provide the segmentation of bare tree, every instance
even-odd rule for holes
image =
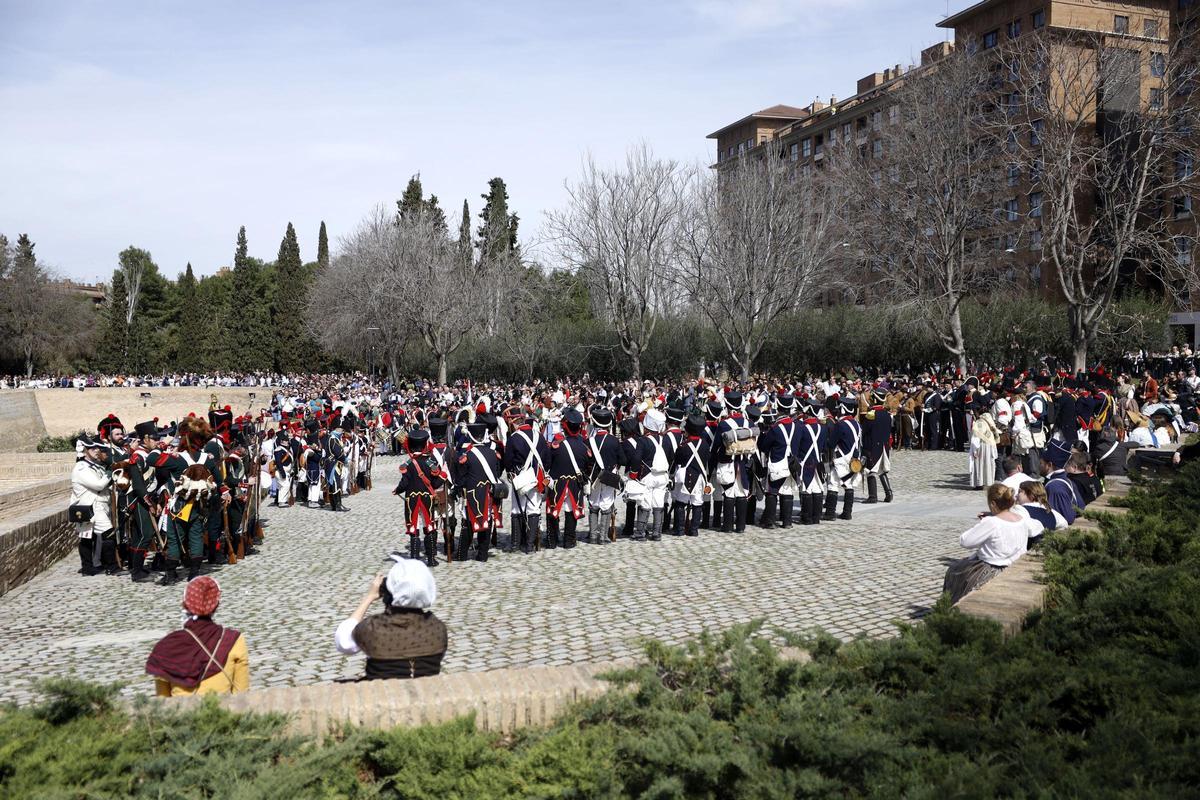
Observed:
[[[610,170],[599,168],[591,157],[586,158],[579,182],[566,184],[569,195],[568,208],[548,215],[547,231],[562,260],[583,275],[599,310],[614,326],[623,351],[630,359],[633,376],[641,378],[641,358],[651,340],[662,313],[672,304],[673,276],[679,262],[677,229],[680,221],[686,174],[675,161],[657,159],[646,145],[630,149],[621,168]]]
[[[990,252],[995,239],[1003,177],[998,170],[995,136],[990,133],[992,108],[992,77],[983,59],[954,51],[935,63],[908,71],[890,99],[895,107],[882,109],[873,117],[872,129],[856,142],[844,142],[831,152],[832,170],[839,175],[849,193],[855,221],[847,239],[847,251],[861,256],[865,273],[860,279],[871,299],[896,309],[913,308],[962,370],[967,367],[967,349],[960,311],[964,299],[993,285],[1000,265]]]
[[[119,253],[119,269],[124,277],[127,292],[126,299],[126,325],[132,325],[142,290],[143,280],[153,267],[149,252],[132,246]]]
[[[675,274],[687,295],[713,327],[744,380],[748,377],[779,316],[810,303],[819,293],[834,286],[843,255],[841,225],[844,194],[823,172],[808,170],[801,173],[793,162],[769,156],[742,160],[719,173],[694,172],[687,210],[680,227],[683,267]]]
[[[1066,304],[1075,371],[1084,369],[1102,324],[1124,280],[1149,275],[1171,295],[1186,295],[1191,268],[1193,160],[1196,107],[1192,93],[1196,78],[1195,60],[1184,51],[1191,43],[1177,44],[1074,30],[1026,37],[1007,54],[1018,112],[1012,115],[1007,144],[1029,178],[1028,214],[1039,226],[1043,263],[1050,267]]]
[[[479,300],[472,294],[468,270],[457,256],[454,244],[447,236],[444,227],[429,213],[417,213],[398,220],[388,207],[378,205],[349,236],[340,241],[340,252],[328,269],[319,274],[309,295],[307,318],[309,330],[329,349],[361,359],[375,341],[380,345],[393,378],[398,377],[400,352],[411,335],[419,335],[438,362],[438,383],[446,383],[448,358],[472,330],[478,317]]]

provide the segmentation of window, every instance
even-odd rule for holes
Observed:
[[[738,149],[737,151],[739,156],[744,155],[746,147],[744,142],[738,144]]]
[[[822,135],[815,136],[815,142],[814,151],[815,155],[820,156],[824,149],[824,141]]]
[[[1039,120],[1035,120],[1031,123],[1030,142],[1031,146],[1039,146],[1041,143],[1041,136],[1044,126],[1044,121],[1040,119]]]
[[[1005,219],[1010,222],[1014,222],[1018,220],[1019,213],[1018,200],[1014,199],[1005,201],[1004,205]]]
[[[873,157],[877,159],[882,157],[883,149],[883,144],[881,140],[876,139],[872,144],[872,153]]]
[[[1032,15],[1032,28],[1035,30],[1043,28],[1046,24],[1045,9],[1036,11]]]
[[[791,143],[789,150],[790,159],[793,161],[797,161],[799,158],[799,143]]]
[[[1007,29],[1007,35],[1009,39],[1015,39],[1020,36],[1021,30],[1021,21],[1018,19],[1008,23]]]
[[[1016,92],[1003,94],[1002,102],[1004,111],[1009,114],[1014,114],[1018,111],[1020,103],[1020,94]]]
[[[1115,15],[1114,20],[1114,32],[1120,34],[1129,34],[1129,17],[1122,15]]]
[[[1150,57],[1150,70],[1152,75],[1156,77],[1163,77],[1166,72],[1165,56],[1161,53],[1152,53]]]
[[[1156,88],[1149,89],[1149,108],[1152,110],[1162,110],[1163,106],[1163,93],[1162,89]]]
[[[1192,154],[1184,152],[1175,154],[1175,176],[1177,180],[1181,180],[1189,178],[1193,175],[1194,169],[1194,160]]]
[[[890,182],[897,185],[900,181],[900,171],[898,166],[894,165],[889,168],[888,174]]]
[[[829,130],[828,135],[828,144],[832,146],[836,145],[838,141],[838,129],[836,125]]]
[[[1159,34],[1159,24],[1158,20],[1149,18],[1144,21],[1144,35],[1149,38],[1158,38]]]
[[[1031,182],[1036,182],[1040,181],[1042,173],[1042,163],[1040,159],[1035,159],[1030,163],[1029,176]]]
[[[1018,237],[1016,233],[1007,233],[1004,238],[1004,250],[1007,252],[1015,252],[1018,245]]]
[[[747,152],[755,147],[755,142],[751,139],[746,141],[745,145]]]
[[[1176,260],[1179,265],[1187,266],[1191,264],[1191,252],[1192,248],[1190,239],[1186,237],[1180,236],[1174,238],[1174,242],[1176,255]]]
[[[1021,171],[1020,164],[1012,163],[1007,166],[1007,186],[1012,187],[1017,186],[1020,180]]]
[[[801,155],[806,158],[812,155],[812,139],[806,138],[801,143]]]
[[[998,39],[999,33],[997,29],[984,34],[983,41],[983,49],[990,49],[996,47],[998,43]]]
[[[857,131],[861,133],[866,130],[868,122],[866,116],[860,117],[856,120],[856,127]]]
[[[1043,192],[1035,192],[1029,194],[1029,204],[1030,210],[1028,215],[1032,218],[1040,218],[1042,215],[1042,208]]]
[[[1016,152],[1017,148],[1017,135],[1015,131],[1009,130],[1007,134],[1006,149],[1010,153]]]
[[[889,107],[888,114],[889,124],[896,124],[899,119],[899,108],[896,104]]]
[[[1174,218],[1180,218],[1190,216],[1192,209],[1191,195],[1179,195],[1174,198],[1173,205]]]
[[[845,141],[849,142],[851,138],[852,134],[852,123],[848,122],[843,125],[842,130],[842,136]]]
[[[871,126],[872,130],[880,130],[882,123],[882,111],[874,111],[871,116]]]
[[[1042,250],[1042,240],[1043,236],[1042,231],[1039,229],[1031,231],[1030,236],[1030,241],[1029,250]]]

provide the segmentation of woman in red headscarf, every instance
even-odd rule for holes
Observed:
[[[220,603],[220,587],[210,576],[201,576],[188,583],[183,600],[184,618],[183,628],[167,635],[155,645],[146,663],[146,673],[156,678],[156,695],[163,696],[234,693],[249,690],[248,652],[244,638],[239,631],[216,624],[212,617]]]

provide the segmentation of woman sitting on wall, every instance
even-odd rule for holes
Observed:
[[[1027,551],[1027,542],[1031,535],[1040,535],[1042,528],[1040,524],[1013,511],[1015,500],[1012,490],[1002,484],[992,484],[987,490],[989,514],[982,515],[977,524],[960,536],[960,546],[975,550],[973,554],[950,565],[945,576],[943,590],[950,593],[952,602],[957,603],[963,596],[985,584],[1021,557]]]

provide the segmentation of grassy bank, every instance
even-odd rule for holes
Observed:
[[[1069,532],[1045,546],[1052,603],[1024,632],[1006,641],[995,624],[966,618],[941,602],[922,624],[904,628],[896,639],[842,644],[823,634],[792,638],[815,653],[808,665],[781,660],[772,646],[743,628],[701,638],[684,649],[650,644],[644,665],[617,677],[633,691],[608,694],[550,728],[505,739],[477,733],[468,720],[432,727],[376,732],[347,729],[318,747],[316,741],[284,736],[280,718],[229,715],[212,705],[182,715],[148,705],[129,712],[113,705],[107,688],[57,682],[55,698],[38,708],[0,711],[0,797],[365,797],[446,798],[541,797],[765,798],[842,796],[910,797],[1191,797],[1200,785],[1200,469],[1193,465],[1165,485],[1131,497],[1129,514],[1104,519],[1101,532]]]

